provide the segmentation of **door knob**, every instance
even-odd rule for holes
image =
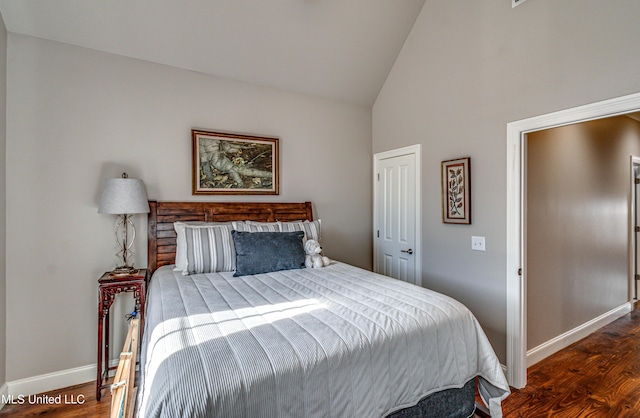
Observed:
[[[413,250],[411,249],[407,249],[409,250],[402,250],[400,251],[406,253],[410,254],[413,254]]]

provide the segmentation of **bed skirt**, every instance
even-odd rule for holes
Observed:
[[[386,418],[467,418],[472,417],[475,411],[475,390],[476,378],[470,380],[461,388],[446,389],[427,396],[421,400],[417,405],[399,410],[387,416]]]

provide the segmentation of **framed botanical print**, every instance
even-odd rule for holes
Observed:
[[[444,223],[461,224],[471,224],[471,189],[470,166],[470,157],[451,160],[441,162],[442,191],[442,214]]]
[[[192,175],[192,194],[199,195],[231,194],[250,195],[279,195],[279,151],[277,138],[228,133],[192,130],[192,148],[193,152]]]

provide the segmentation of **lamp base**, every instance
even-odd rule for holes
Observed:
[[[109,273],[109,276],[128,276],[135,275],[139,273],[139,269],[129,266],[119,266],[121,267],[117,267]]]

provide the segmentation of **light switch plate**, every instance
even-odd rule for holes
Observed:
[[[473,236],[471,237],[472,249],[472,250],[483,251],[485,251],[485,237]]]

